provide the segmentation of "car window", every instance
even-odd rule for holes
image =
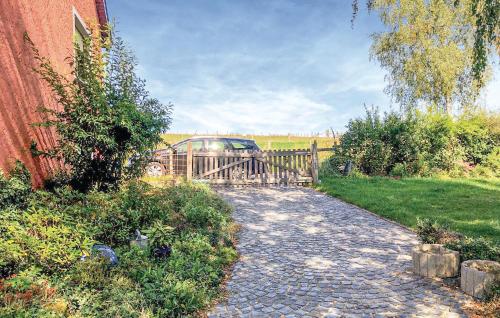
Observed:
[[[225,149],[225,143],[221,140],[208,140],[208,150],[211,151],[221,151]]]
[[[192,150],[195,151],[203,151],[203,141],[201,140],[196,140],[198,141],[194,141],[190,142],[192,143]],[[186,148],[187,150],[187,147]]]
[[[187,152],[187,143],[185,142],[181,144],[179,144],[176,148],[177,152]]]
[[[230,144],[232,145],[233,149],[238,150],[256,150],[257,148],[256,144],[252,141],[242,140],[229,140]]]
[[[203,151],[203,140],[198,140],[194,141],[191,141],[192,147],[192,151]],[[177,152],[182,152],[180,153],[187,152],[187,147],[188,143],[187,142],[183,142],[176,147]]]

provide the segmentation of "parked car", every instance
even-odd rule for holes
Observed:
[[[198,136],[186,139],[174,144],[169,148],[157,150],[152,153],[151,161],[148,165],[146,173],[150,176],[157,176],[165,174],[168,170],[169,162],[165,162],[173,153],[173,164],[174,174],[185,174],[185,169],[187,149],[188,142],[191,142],[193,152],[215,152],[228,150],[229,151],[248,151],[250,152],[261,151],[254,140],[238,138],[203,136]],[[253,159],[251,163],[255,163]]]
[[[191,142],[193,151],[208,151],[240,150],[257,151],[261,151],[255,142],[255,141],[248,139],[235,138],[221,137],[209,137],[211,136],[203,137],[199,136],[186,139],[171,146],[176,153],[183,153],[187,152],[187,144],[189,141]]]

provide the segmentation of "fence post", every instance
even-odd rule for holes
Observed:
[[[186,169],[186,177],[187,181],[188,181],[192,180],[193,172],[193,158],[192,145],[191,141],[188,141],[187,146],[187,150]]]
[[[173,176],[174,174],[173,155],[174,156],[173,150],[170,150],[169,153],[169,174]]]
[[[314,141],[311,145],[311,174],[313,179],[313,183],[315,184],[318,183],[319,167],[318,161],[317,142],[315,139]]]

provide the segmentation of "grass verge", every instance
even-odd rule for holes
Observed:
[[[343,178],[339,177],[323,177],[317,189],[328,194],[361,207],[414,229],[418,218],[430,218],[447,225],[453,230],[472,237],[486,237],[500,244],[500,179],[450,179],[428,178],[408,178],[398,179],[378,177]]]

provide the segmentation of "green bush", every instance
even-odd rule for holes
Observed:
[[[102,192],[94,191],[84,194],[65,188],[55,188],[54,192],[38,191],[29,194],[25,208],[13,205],[0,210],[0,316],[13,317],[79,316],[92,317],[177,317],[190,315],[211,303],[220,293],[220,285],[224,278],[225,269],[238,257],[233,245],[235,228],[231,223],[229,206],[205,186],[188,184],[164,188],[155,188],[140,182],[128,182],[115,192]],[[104,259],[92,257],[80,262],[81,255],[88,254],[93,243],[102,243],[112,246],[120,260],[118,266],[110,266]],[[149,236],[151,249],[142,249],[129,246],[129,241],[133,236],[136,228]],[[169,245],[173,251],[168,258],[156,258],[151,250],[162,245]]]
[[[417,117],[409,114],[404,116],[394,113],[389,113],[385,115],[381,129],[382,133],[381,139],[388,148],[390,148],[390,159],[386,168],[385,167],[386,172],[392,172],[397,164],[404,164],[404,170],[403,174],[412,174],[418,172],[419,168],[419,152],[421,143],[420,136],[416,134],[418,121]]]
[[[497,146],[499,148],[500,134],[496,125],[499,120],[495,114],[476,113],[463,115],[457,120],[446,114],[430,112],[401,113],[391,112],[380,116],[377,109],[367,109],[365,118],[359,118],[349,121],[346,132],[342,136],[335,153],[322,167],[322,175],[339,175],[338,166],[350,159],[361,172],[370,175],[389,175],[402,177],[415,175],[426,176],[443,173],[453,176],[478,175],[495,176],[499,163]],[[479,164],[479,170],[473,171],[474,166]]]
[[[500,302],[500,281],[495,281],[490,284],[487,292],[485,295],[485,301],[495,301]],[[497,304],[497,309],[499,309],[500,309],[500,305]],[[497,311],[498,314],[498,310]]]
[[[496,177],[500,177],[500,146],[495,146],[492,150],[488,156],[482,160],[481,164],[475,167],[475,169],[471,171],[472,175],[475,176]]]
[[[416,230],[417,234],[422,242],[422,243],[427,244],[436,244],[441,243],[442,238],[445,234],[446,228],[435,221],[428,219],[417,219]]]
[[[411,173],[407,164],[405,163],[396,163],[392,168],[390,175],[396,177],[406,177],[411,175]]]
[[[422,243],[433,244],[442,244],[451,249],[459,252],[462,261],[471,260],[487,260],[500,261],[500,247],[496,243],[484,238],[475,238],[465,237],[449,230],[448,226],[442,225],[430,219],[418,219],[416,227],[416,231]]]
[[[5,209],[0,212],[0,232],[2,240],[0,240],[0,273],[7,274],[22,270],[30,266],[35,266],[42,269],[46,273],[52,273],[69,268],[82,255],[82,251],[88,250],[93,243],[90,228],[87,224],[76,221],[61,211],[48,208],[40,205],[35,201],[31,201],[27,210]]]
[[[224,221],[224,216],[215,209],[214,208],[205,206],[199,202],[193,201],[184,206],[181,212],[186,218],[187,222],[197,227],[217,227],[221,225]]]
[[[385,173],[385,169],[390,159],[390,149],[386,146],[382,140],[382,130],[383,124],[377,110],[367,110],[367,114],[365,119],[358,119],[352,120],[348,123],[347,132],[341,137],[341,143],[339,148],[341,157],[352,160],[361,171],[368,174],[379,175]]]
[[[157,310],[155,313],[157,317],[184,317],[187,313],[191,313],[208,305],[207,293],[209,293],[207,288],[198,284],[192,280],[180,280],[172,275],[166,275],[168,276],[155,277],[154,285],[156,286],[153,297],[148,297],[148,299],[154,300],[154,306]]]
[[[419,171],[421,165],[420,158],[420,135],[415,133],[417,129],[417,117],[410,115],[402,115],[395,113],[388,113],[382,118],[376,109],[367,110],[366,118],[351,120],[349,123],[347,132],[342,136],[339,151],[341,157],[352,160],[361,172],[371,175],[388,175],[394,170],[394,166],[398,165],[395,172],[402,173],[400,164],[405,164],[405,170],[404,174],[413,174]]]
[[[118,34],[109,29],[90,30],[89,36],[84,38],[83,42],[74,46],[74,57],[67,61],[72,72],[69,77],[59,73],[48,58],[41,56],[39,51],[25,33],[25,40],[31,46],[37,65],[34,69],[50,88],[60,107],[56,109],[49,107],[40,107],[46,121],[34,124],[40,127],[56,129],[59,138],[57,145],[50,149],[39,149],[36,142],[32,142],[31,148],[33,155],[47,157],[63,162],[69,170],[50,181],[50,185],[67,181],[76,189],[86,192],[94,188],[104,191],[113,190],[119,186],[120,181],[141,175],[149,159],[149,151],[162,141],[161,134],[167,130],[170,124],[171,104],[163,105],[156,99],[150,97],[142,80],[136,74],[137,61]],[[106,38],[101,35],[108,32]]]
[[[416,133],[420,135],[420,155],[427,164],[430,169],[448,171],[455,169],[458,163],[463,160],[463,149],[456,138],[456,134],[454,123],[451,117],[447,115],[436,113],[417,114],[418,127]]]
[[[9,177],[5,176],[2,170],[0,170],[0,209],[10,206],[25,206],[28,197],[31,192],[31,175],[24,165],[20,161],[16,161],[15,165],[9,172]]]
[[[343,174],[343,168],[345,164],[347,159],[341,156],[339,152],[338,151],[334,151],[334,153],[328,158],[320,163],[319,172],[320,175],[327,176],[339,176]]]
[[[174,240],[175,234],[175,228],[171,226],[166,224],[159,220],[157,220],[146,230],[144,232],[147,236],[150,244],[153,249],[158,248],[164,246],[171,246]]]
[[[67,315],[68,304],[66,300],[58,295],[57,290],[49,281],[49,277],[42,274],[39,269],[32,267],[18,273],[17,275],[4,280],[0,280],[0,293],[2,297],[0,299],[0,317],[61,317]]]
[[[460,253],[461,261],[472,260],[491,260],[499,262],[500,260],[500,247],[496,244],[484,238],[471,238],[467,237],[463,239],[445,244],[445,246]]]
[[[426,244],[445,244],[457,242],[465,237],[462,234],[449,230],[449,226],[440,224],[436,221],[425,218],[425,219],[417,219],[416,230],[417,234],[422,242]]]
[[[457,130],[457,138],[464,149],[464,153],[467,161],[473,164],[479,164],[483,162],[493,150],[495,142],[495,137],[490,129],[485,113],[474,113],[472,114],[465,114],[456,122]]]

